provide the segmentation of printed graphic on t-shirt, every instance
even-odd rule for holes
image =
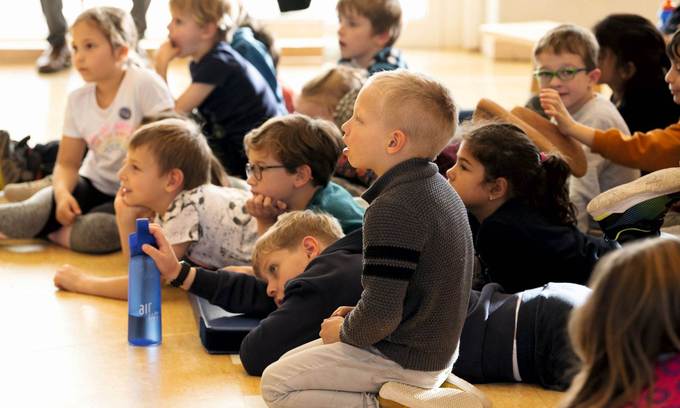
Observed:
[[[126,152],[127,146],[133,130],[131,123],[124,121],[117,121],[113,125],[107,124],[103,126],[96,132],[86,137],[86,141],[89,149],[93,151],[98,155],[106,154],[110,154],[117,151]]]

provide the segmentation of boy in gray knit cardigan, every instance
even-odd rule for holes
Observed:
[[[364,255],[362,279],[363,293],[355,307],[344,306],[336,310],[321,326],[320,339],[290,351],[263,372],[261,384],[262,396],[270,407],[377,407],[376,394],[384,383],[393,381],[424,388],[435,388],[441,385],[450,372],[467,309],[473,266],[473,245],[465,207],[457,194],[439,174],[431,161],[449,141],[455,131],[457,116],[455,105],[447,89],[432,79],[402,70],[373,75],[358,95],[352,118],[343,125],[346,156],[355,168],[371,168],[379,177],[363,196],[370,204],[363,219]]]

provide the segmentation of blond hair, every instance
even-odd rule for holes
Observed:
[[[321,105],[333,114],[335,124],[339,127],[348,119],[347,115],[337,111],[338,105],[342,99],[346,97],[350,92],[359,90],[362,86],[366,79],[365,75],[363,70],[344,65],[338,65],[328,69],[306,83],[301,90],[301,96],[309,99]]]
[[[534,49],[534,57],[545,52],[550,52],[556,54],[568,53],[580,56],[587,70],[590,71],[596,68],[598,59],[599,46],[595,37],[589,30],[575,25],[567,24],[563,24],[549,31],[539,40]]]
[[[661,354],[680,352],[680,241],[676,238],[655,238],[631,244],[609,254],[598,262],[590,282],[593,292],[585,304],[574,312],[570,321],[569,330],[574,349],[581,362],[581,367],[568,392],[564,407],[617,407],[637,400],[644,389],[648,389],[648,398],[653,395],[655,363]]]
[[[217,40],[225,40],[228,32],[234,27],[234,23],[231,17],[231,11],[232,7],[230,0],[170,0],[170,7],[173,9],[190,13],[197,24],[202,27],[213,22],[216,26],[218,31],[217,36]]]
[[[262,266],[265,257],[275,251],[282,250],[293,250],[299,246],[304,237],[311,236],[315,238],[325,246],[329,245],[344,236],[342,229],[337,219],[328,214],[306,210],[302,211],[293,211],[280,215],[276,223],[271,227],[257,240],[253,251],[252,260],[253,268],[256,276],[262,277]]]
[[[435,158],[448,143],[453,136],[457,126],[458,115],[455,103],[448,89],[437,81],[425,75],[412,72],[402,69],[381,72],[374,75],[368,80],[364,88],[369,87],[380,95],[382,108],[381,115],[388,127],[402,130],[412,141],[417,155],[431,160]]]
[[[114,50],[121,47],[126,47],[132,51],[136,50],[138,39],[138,35],[136,27],[132,18],[129,13],[121,9],[113,7],[95,7],[83,11],[76,19],[72,25],[71,29],[80,23],[85,22],[92,24],[102,33]]]
[[[161,174],[165,174],[174,168],[182,171],[184,178],[183,190],[190,190],[207,183],[210,177],[212,153],[198,126],[189,120],[170,118],[151,123],[140,127],[134,134],[129,144],[129,149],[133,150],[142,147],[147,148],[157,161]]]
[[[259,127],[249,132],[244,138],[244,145],[247,154],[250,150],[263,151],[277,158],[289,173],[295,173],[299,166],[308,165],[311,169],[313,186],[326,186],[334,172],[336,163],[341,153],[341,135],[339,129],[331,122],[320,119],[314,119],[302,114],[290,114],[269,119]]]
[[[339,0],[336,6],[336,9],[339,15],[349,15],[355,13],[365,17],[370,21],[373,35],[387,33],[389,33],[389,39],[386,46],[392,46],[399,37],[402,25],[402,12],[400,4],[398,0]]]

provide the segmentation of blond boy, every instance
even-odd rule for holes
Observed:
[[[250,375],[260,375],[265,368],[286,352],[318,337],[319,326],[337,307],[358,301],[362,290],[360,279],[362,256],[361,231],[356,231],[344,237],[339,223],[331,216],[306,210],[292,212],[282,215],[274,226],[258,239],[253,252],[253,265],[256,276],[224,271],[212,271],[200,268],[191,268],[181,288],[206,299],[228,311],[267,317],[242,340],[240,351],[241,362]],[[154,258],[163,277],[170,281],[178,277],[180,266],[160,229],[151,227],[159,242],[159,251],[150,250],[149,254]]]
[[[175,101],[175,111],[182,113],[197,113],[201,120],[205,134],[212,150],[230,175],[245,177],[246,158],[243,149],[243,137],[247,132],[280,113],[278,102],[270,86],[253,65],[247,61],[225,41],[226,32],[232,24],[228,15],[230,1],[224,0],[170,0],[169,5],[172,18],[168,26],[168,40],[161,45],[155,57],[155,69],[163,78],[167,78],[168,67],[171,61],[179,57],[189,57],[191,61],[189,67],[192,82]]]
[[[401,32],[401,8],[398,0],[339,0],[336,7],[339,20],[338,39],[341,55],[340,64],[350,64],[368,71],[369,75],[382,71],[386,71],[407,67],[399,50],[393,47]]]
[[[599,47],[593,34],[583,28],[572,25],[562,25],[546,33],[537,44],[534,51],[535,62],[537,69],[535,73],[541,89],[541,95],[553,95],[560,98],[575,121],[594,128],[601,129],[617,128],[629,135],[629,129],[615,106],[608,100],[597,93],[594,88],[602,74],[596,65]],[[584,148],[588,162],[588,170],[585,176],[581,178],[570,177],[569,198],[576,207],[578,228],[586,233],[591,224],[586,208],[588,202],[602,192],[635,179],[640,175],[638,170],[615,164],[588,149]]]
[[[262,398],[271,406],[346,406],[377,406],[375,395],[385,382],[394,381],[425,388],[439,387],[450,371],[466,312],[471,282],[474,251],[465,208],[457,194],[437,172],[437,166],[430,162],[449,141],[456,127],[457,111],[448,90],[434,80],[403,70],[375,74],[359,94],[352,117],[343,127],[348,158],[352,166],[373,169],[379,177],[363,196],[370,203],[364,219],[362,284],[364,289],[357,305],[341,307],[321,325],[320,339],[292,350],[264,371],[261,383]]]

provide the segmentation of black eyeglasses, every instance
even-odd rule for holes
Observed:
[[[580,72],[586,72],[589,70],[584,67],[582,68],[561,68],[556,71],[540,70],[536,70],[534,74],[540,82],[544,83],[548,83],[555,77],[556,77],[565,82],[570,81]]]
[[[284,168],[287,166],[281,165],[275,165],[263,166],[255,164],[247,163],[246,166],[246,173],[247,177],[254,176],[256,180],[261,181],[262,179],[262,172],[265,170],[279,168]]]

